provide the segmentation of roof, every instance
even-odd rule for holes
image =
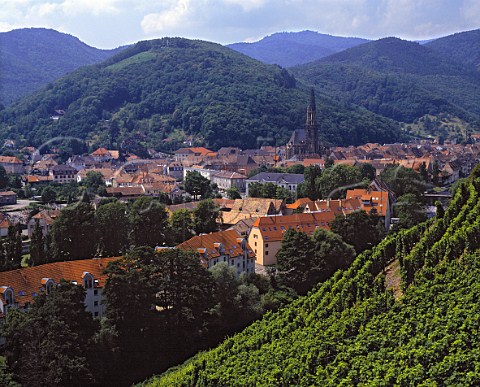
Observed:
[[[238,179],[247,179],[247,176],[244,175],[236,172],[224,171],[217,171],[219,172],[215,172],[212,176],[212,178],[219,178]]]
[[[329,223],[335,218],[335,213],[331,211],[327,211],[323,212],[305,213],[282,216],[271,216],[258,218],[252,226],[258,228],[264,241],[281,241],[284,233],[289,229],[295,229],[311,235],[316,228],[330,229]]]
[[[386,191],[369,191],[365,189],[355,189],[351,190],[347,190],[346,197],[348,200],[353,198],[361,200],[361,209],[366,211],[368,214],[371,210],[375,209],[380,216],[386,216],[389,203],[389,193]]]
[[[16,157],[12,156],[0,156],[0,163],[8,163],[19,164],[23,164],[21,160]]]
[[[0,286],[13,288],[15,301],[22,306],[27,302],[32,302],[35,296],[46,290],[42,284],[42,279],[46,279],[51,278],[56,285],[63,279],[70,281],[75,281],[79,284],[82,284],[82,278],[86,272],[90,273],[99,283],[95,282],[95,287],[103,287],[106,280],[106,276],[103,272],[109,262],[116,260],[119,257],[113,257],[109,258],[100,258],[52,263],[31,267],[2,272],[0,272]]]
[[[111,157],[111,155],[109,151],[105,148],[99,148],[92,153],[90,154],[93,156],[106,156]]]
[[[257,181],[261,183],[265,183],[270,182],[275,183],[284,182],[287,184],[299,184],[304,182],[304,174],[278,173],[262,172],[258,174],[249,178],[248,181],[250,182]]]
[[[214,152],[210,150],[203,147],[191,147],[189,148],[181,148],[174,152],[176,154],[198,154],[202,156],[212,153]]]
[[[2,191],[4,192],[0,192],[0,196],[9,196],[16,195],[14,196],[18,195],[14,192],[12,191]]]
[[[61,173],[65,172],[76,173],[77,171],[76,169],[68,165],[62,164],[58,164],[60,165],[55,165],[50,169],[55,173]]]
[[[297,209],[301,207],[305,207],[305,205],[310,204],[310,206],[313,202],[312,200],[307,197],[303,198],[301,198],[297,199],[294,203],[286,205],[286,208],[293,209]]]
[[[43,210],[33,216],[32,215],[32,219],[36,219],[40,220],[40,219],[44,220],[47,225],[49,225],[53,224],[54,220],[60,215],[61,211],[59,210]]]
[[[133,187],[107,187],[106,189],[107,193],[111,195],[130,196],[140,196],[144,194],[144,189],[140,186],[137,186]]]
[[[177,248],[186,251],[190,250],[199,251],[198,249],[205,249],[200,251],[202,257],[208,260],[213,259],[225,254],[232,258],[244,255],[243,254],[242,244],[243,238],[234,230],[227,230],[195,236],[177,246]],[[246,241],[244,241],[248,256],[253,258],[255,256],[252,250]]]

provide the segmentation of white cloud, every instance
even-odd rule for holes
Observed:
[[[267,2],[267,0],[223,0],[224,3],[228,5],[234,5],[239,6],[246,12],[263,7]]]
[[[168,8],[161,12],[146,14],[141,22],[141,27],[146,34],[151,34],[157,32],[166,32],[171,29],[178,27],[183,24],[183,25],[188,24],[187,16],[189,15],[190,7],[190,0],[177,0],[179,1],[172,2]]]

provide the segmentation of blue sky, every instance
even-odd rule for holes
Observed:
[[[480,0],[0,0],[0,31],[7,31],[18,28],[31,27],[46,27],[74,35],[89,45],[100,48],[112,48],[142,40],[170,36],[177,36],[207,40],[224,44],[245,41],[255,41],[274,32],[310,30],[341,36],[355,36],[373,39],[390,36],[413,40],[426,39],[443,36],[456,32],[480,28]]]

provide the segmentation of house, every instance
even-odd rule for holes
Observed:
[[[181,162],[187,158],[189,156],[205,156],[214,152],[203,147],[192,147],[190,148],[181,148],[174,152],[175,161]]]
[[[31,238],[35,228],[37,221],[42,229],[44,237],[49,233],[52,226],[55,220],[60,214],[60,210],[43,210],[36,214],[28,221],[27,226],[27,230],[29,238]]]
[[[50,175],[55,183],[64,184],[76,181],[76,177],[77,171],[76,169],[68,165],[60,164],[61,165],[56,165],[52,167],[50,171]]]
[[[3,166],[8,174],[20,174],[24,173],[24,166],[22,161],[16,157],[12,156],[0,156],[0,165]]]
[[[86,292],[84,301],[86,309],[95,317],[101,318],[105,311],[102,294],[106,279],[104,271],[109,262],[119,259],[117,256],[112,258],[100,258],[52,263],[8,271],[0,272],[0,317],[4,317],[10,308],[28,309],[37,295],[44,293],[48,295],[60,282],[63,279],[84,287]]]
[[[15,192],[11,191],[3,191],[5,192],[0,192],[0,205],[7,205],[16,204],[17,202],[17,195]]]
[[[232,207],[230,211],[222,213],[222,221],[224,225],[229,226],[237,224],[240,220],[244,219],[257,218],[263,216],[280,214],[284,207],[284,200],[263,198],[252,198],[248,197],[243,199],[235,199]]]
[[[91,153],[90,156],[97,162],[106,162],[112,160],[113,158],[111,154],[107,149],[103,148],[98,148],[98,149]]]
[[[89,169],[94,167],[96,162],[96,160],[92,157],[94,156],[87,156],[73,155],[75,156],[71,156],[67,161],[66,164],[74,168],[78,171],[82,170],[83,169]]]
[[[260,265],[272,265],[276,264],[276,256],[281,247],[283,235],[288,229],[293,229],[304,232],[308,235],[312,235],[316,228],[330,229],[329,223],[336,217],[333,211],[327,211],[323,212],[307,213],[280,216],[259,217],[253,224],[247,241],[254,251],[256,258],[256,263]]]
[[[241,192],[245,192],[246,188],[246,182],[247,176],[243,175],[236,172],[221,171],[217,172],[211,176],[211,182],[217,184],[218,188],[225,191],[231,188],[237,188]]]
[[[296,193],[298,185],[304,182],[304,174],[279,173],[262,172],[247,179],[246,182],[246,195],[249,196],[249,185],[253,183],[258,183],[262,184],[271,183],[279,187],[282,187],[288,190],[289,192]]]
[[[390,200],[390,196],[388,191],[375,191],[364,189],[354,189],[352,190],[347,190],[346,199],[356,199],[360,200],[361,210],[365,211],[369,214],[375,214],[383,218],[384,224],[387,231],[390,227],[393,209],[393,205]]]
[[[177,246],[177,248],[186,251],[196,251],[199,255],[200,261],[205,268],[210,269],[220,262],[225,262],[230,266],[236,269],[237,276],[243,273],[255,273],[255,255],[244,237],[242,237],[234,230],[226,230],[207,234],[203,234],[193,237]]]
[[[0,237],[7,237],[8,235],[9,229],[12,224],[10,220],[8,218],[4,213],[0,213]]]

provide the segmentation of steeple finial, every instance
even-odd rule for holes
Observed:
[[[309,105],[308,107],[312,109],[312,110],[316,110],[316,106],[315,97],[314,89],[312,87],[311,89]]]

